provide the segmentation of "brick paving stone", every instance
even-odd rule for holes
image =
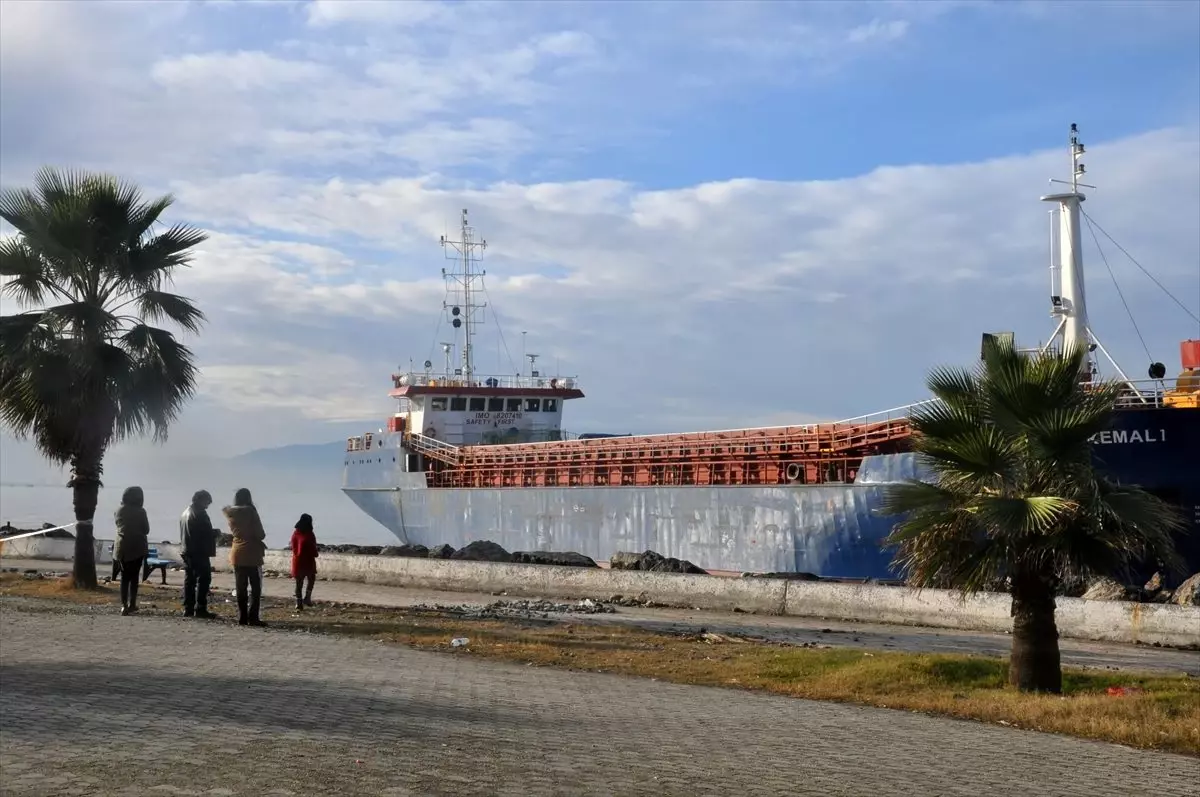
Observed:
[[[476,660],[467,652],[443,655],[361,640],[175,619],[77,612],[31,612],[6,603],[0,615],[0,794],[27,795],[448,795],[864,795],[894,793],[918,795],[1195,795],[1200,765],[1198,759],[909,713]]]

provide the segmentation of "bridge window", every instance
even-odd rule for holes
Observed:
[[[450,399],[450,411],[454,411],[459,412],[466,411],[467,407],[467,399],[464,397],[454,397]]]
[[[432,397],[430,408],[434,411],[445,411],[447,408],[447,397],[441,396],[436,397]]]
[[[557,399],[553,398],[547,398],[542,401],[542,410],[545,412],[557,412]]]
[[[507,405],[506,410],[509,412],[521,412],[521,399],[517,398],[511,398],[507,400]]]
[[[486,399],[482,397],[473,397],[469,399],[469,410],[472,412],[481,412],[486,410]]]
[[[502,412],[504,409],[504,398],[490,398],[488,401],[488,411],[493,412]]]
[[[525,400],[525,412],[538,412],[540,409],[540,399],[534,398],[529,398]]]

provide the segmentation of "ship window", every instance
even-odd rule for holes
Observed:
[[[493,412],[502,412],[504,409],[504,399],[500,398],[490,398],[488,401],[488,411]]]
[[[557,399],[551,398],[545,398],[542,403],[542,408],[544,412],[557,412]]]
[[[447,397],[441,396],[443,397],[431,397],[431,410],[436,411],[445,411],[447,408]]]
[[[466,411],[467,407],[467,399],[464,397],[455,397],[450,399],[450,411],[454,411],[459,412]]]
[[[472,397],[469,401],[469,410],[473,412],[481,412],[486,410],[486,399],[481,397]]]
[[[507,405],[506,410],[509,412],[521,412],[521,399],[517,398],[511,398],[507,400]]]
[[[538,412],[540,408],[540,399],[534,398],[529,398],[525,400],[525,412]]]

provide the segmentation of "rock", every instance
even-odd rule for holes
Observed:
[[[618,552],[611,556],[609,562],[610,569],[617,570],[635,570],[640,569],[642,554],[630,552]]]
[[[1155,572],[1142,588],[1149,593],[1156,593],[1165,588],[1163,575],[1159,572]]]
[[[1200,573],[1196,573],[1184,581],[1174,592],[1170,600],[1171,603],[1182,606],[1200,606]]]
[[[1098,579],[1091,584],[1081,597],[1086,600],[1129,600],[1136,597],[1135,591],[1113,579],[1105,577]]]
[[[1056,592],[1056,596],[1065,597],[1082,597],[1089,587],[1089,576],[1082,574],[1067,570],[1060,574],[1059,579],[1059,583]]]
[[[453,553],[449,558],[457,560],[495,562],[512,562],[512,555],[498,544],[490,541],[473,541],[463,548]]]
[[[451,546],[447,544],[442,545],[436,546],[428,551],[428,558],[433,559],[448,559],[452,557],[456,550]]]
[[[590,557],[574,552],[556,552],[532,551],[530,552],[514,552],[511,556],[511,561],[518,563],[565,566],[599,568],[598,564]]]
[[[741,577],[748,578],[761,578],[806,581],[821,581],[821,577],[811,573],[803,572],[774,572],[770,573],[743,573]]]
[[[616,613],[615,608],[602,602],[586,598],[573,603],[542,600],[497,601],[485,606],[471,605],[450,606],[438,604],[422,604],[410,607],[412,610],[421,611],[447,612],[455,615],[476,619],[521,618],[530,619],[538,617],[546,618],[552,613],[587,614],[597,614]]]
[[[638,570],[646,572],[661,572],[703,574],[708,573],[689,561],[672,558],[666,558],[653,551],[647,550],[640,554],[625,552],[618,552],[610,558],[610,568],[617,570]]]
[[[379,555],[384,556],[399,557],[424,558],[428,556],[429,550],[424,545],[414,544],[416,545],[385,546],[381,549]]]

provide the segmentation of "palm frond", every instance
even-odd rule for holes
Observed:
[[[143,240],[130,248],[119,277],[122,281],[141,290],[158,290],[170,279],[174,269],[189,266],[192,254],[190,250],[207,239],[207,233],[186,225],[175,225],[160,234]]]
[[[187,298],[174,294],[153,290],[146,290],[138,299],[139,310],[146,321],[157,322],[168,319],[190,332],[198,332],[204,319],[203,313]]]
[[[926,383],[931,394],[953,409],[969,414],[978,404],[979,392],[975,379],[970,372],[960,368],[940,367],[933,369],[927,378]]]
[[[10,278],[2,287],[2,293],[13,297],[20,304],[26,307],[38,305],[47,300],[48,296],[54,292],[54,284],[48,280],[44,261],[20,237],[13,237],[0,241],[0,277]]]
[[[169,331],[139,323],[122,337],[121,343],[131,362],[128,380],[121,385],[121,411],[117,419],[116,439],[152,432],[156,440],[166,439],[168,425],[174,420],[185,401],[193,395],[198,372],[189,349],[177,341]]]
[[[977,517],[982,525],[996,532],[991,536],[1002,537],[1024,535],[1043,535],[1051,533],[1057,524],[1079,508],[1075,502],[1065,498],[1054,496],[1036,496],[1020,497],[990,496],[977,498],[969,511]]]

